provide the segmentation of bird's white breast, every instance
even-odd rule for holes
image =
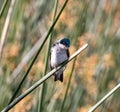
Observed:
[[[66,52],[66,49],[65,49],[58,44],[54,46],[53,46],[51,50],[51,65],[52,67],[56,67],[63,62],[68,59]]]

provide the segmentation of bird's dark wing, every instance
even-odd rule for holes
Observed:
[[[66,52],[67,54],[67,56],[69,59],[70,55],[68,48]]]

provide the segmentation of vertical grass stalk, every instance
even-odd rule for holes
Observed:
[[[31,69],[39,54],[42,49],[50,34],[58,20],[64,9],[68,2],[68,0],[66,0],[63,5],[60,11],[55,19],[55,20],[49,29],[45,38],[43,41],[43,42],[37,52],[29,66],[24,76],[23,77],[23,78],[18,86],[11,99],[9,103],[9,104],[13,101],[17,94],[19,90],[20,90],[23,83],[29,73]]]
[[[39,99],[40,97],[39,101],[38,110],[38,112],[42,112],[43,108],[43,104],[44,102],[43,101],[45,97],[45,95],[46,83],[44,82],[42,86],[42,90],[41,88],[39,95],[40,95]],[[47,54],[46,52],[45,63],[45,68],[43,74],[45,75],[47,73],[48,63],[50,51],[51,45],[52,36],[52,32],[51,32],[48,43]],[[58,0],[55,1],[54,10],[53,18],[52,22],[54,22],[56,16],[58,4]]]
[[[0,47],[0,60],[2,57],[3,52],[2,54],[4,46],[7,33],[10,21],[12,14],[13,8],[14,10],[15,0],[11,0],[10,6],[9,7],[7,16],[5,22],[1,36]]]
[[[72,68],[69,79],[66,90],[63,101],[60,111],[61,112],[63,112],[64,107],[67,96],[70,85],[73,73],[75,67],[76,57],[73,62]]]
[[[0,18],[1,18],[6,7],[8,2],[8,0],[4,0],[4,2],[0,11]]]

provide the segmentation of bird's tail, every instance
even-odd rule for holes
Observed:
[[[55,74],[55,76],[54,81],[61,80],[59,81],[63,82],[63,72],[60,74]]]

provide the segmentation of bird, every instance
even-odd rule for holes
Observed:
[[[52,46],[50,52],[50,64],[51,70],[58,67],[58,66],[64,62],[69,59],[70,55],[69,50],[70,44],[70,40],[69,39],[65,37],[66,38],[62,38],[55,42]],[[63,67],[54,74],[54,81],[58,81],[58,80],[62,82],[63,82],[63,73],[66,67],[67,66]]]

